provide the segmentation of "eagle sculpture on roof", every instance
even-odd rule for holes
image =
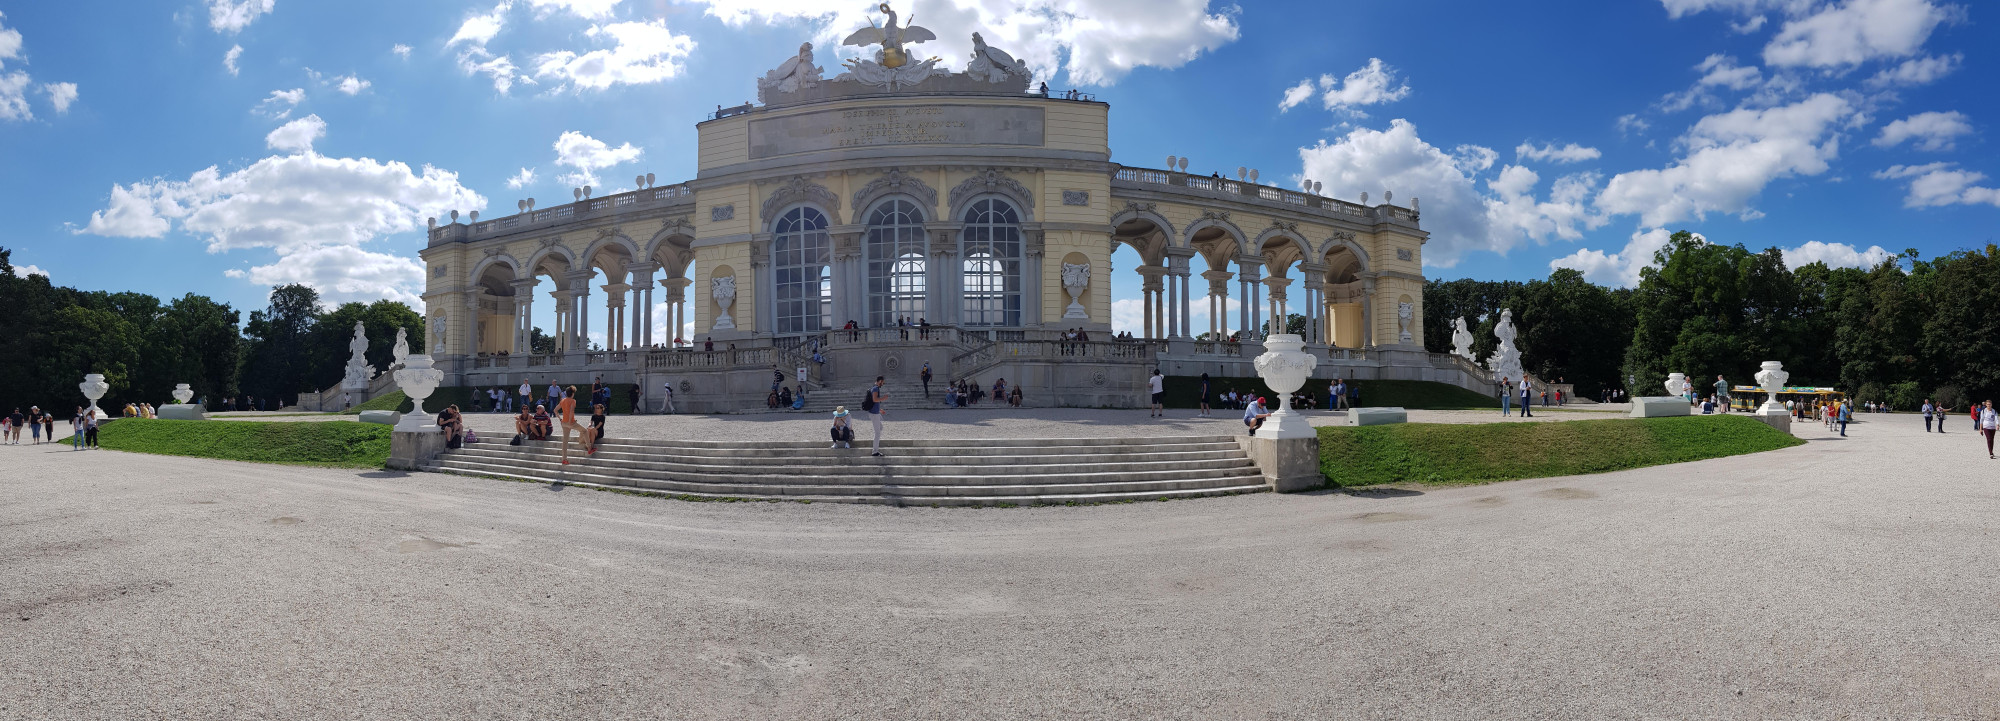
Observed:
[[[903,48],[904,43],[914,44],[937,39],[934,33],[923,27],[913,25],[897,26],[897,13],[886,3],[882,3],[877,8],[888,16],[884,26],[874,26],[872,18],[870,27],[858,30],[850,35],[843,41],[843,45],[864,47],[874,45],[882,45],[880,65],[893,69],[903,66],[909,60]]]

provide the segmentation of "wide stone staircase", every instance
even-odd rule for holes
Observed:
[[[1034,505],[1139,501],[1268,491],[1264,478],[1232,436],[1152,438],[932,440],[884,440],[884,457],[869,456],[866,423],[857,423],[855,449],[829,449],[826,442],[742,442],[605,439],[596,455],[584,456],[573,446],[570,466],[561,465],[558,444],[544,441],[511,446],[504,441],[482,441],[448,451],[423,469],[428,471],[624,489],[707,498],[748,498],[928,506]]]

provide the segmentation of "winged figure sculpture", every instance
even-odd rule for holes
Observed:
[[[904,44],[914,44],[937,39],[934,33],[923,27],[912,25],[898,26],[896,12],[886,3],[882,3],[877,8],[888,16],[884,26],[871,26],[852,33],[843,41],[843,45],[864,47],[874,45],[882,46],[880,64],[891,69],[902,67],[909,59],[903,48]]]

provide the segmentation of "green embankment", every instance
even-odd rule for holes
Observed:
[[[1425,381],[1385,380],[1349,381],[1359,387],[1358,405],[1434,410],[1498,409],[1498,400],[1449,384]],[[1199,376],[1167,376],[1165,406],[1172,408],[1197,408],[1200,383]],[[1268,397],[1272,392],[1258,378],[1211,377],[1211,402],[1229,389]],[[1313,394],[1321,406],[1325,406],[1330,380],[1313,379],[1301,390]]]
[[[133,452],[284,464],[364,468],[383,467],[390,452],[390,426],[346,421],[303,422],[205,421],[122,419],[104,425],[100,431],[100,445],[105,448]]]
[[[464,412],[485,412],[488,399],[482,394],[488,389],[482,386],[478,404],[474,405],[474,389],[470,387],[439,387],[425,401],[426,412],[435,413],[454,403]],[[408,413],[414,405],[402,391],[395,390],[351,408],[344,412],[353,415],[366,410],[391,410]],[[611,405],[607,412],[614,415],[622,415],[630,412],[629,390],[634,384],[609,384],[611,391]],[[538,403],[546,390],[546,384],[534,388]],[[588,385],[580,385],[578,389],[580,394],[588,396]],[[517,390],[516,386],[509,388],[510,397]]]
[[[1401,424],[1355,428],[1320,427],[1321,469],[1332,486],[1360,486],[1404,482],[1461,485],[1530,478],[1596,473],[1767,451],[1806,443],[1746,416],[1695,416],[1691,417],[1476,424]]]

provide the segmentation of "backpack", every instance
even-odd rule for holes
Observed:
[[[865,412],[873,413],[875,409],[875,405],[873,389],[872,388],[864,392],[864,398],[861,405],[862,410]]]

